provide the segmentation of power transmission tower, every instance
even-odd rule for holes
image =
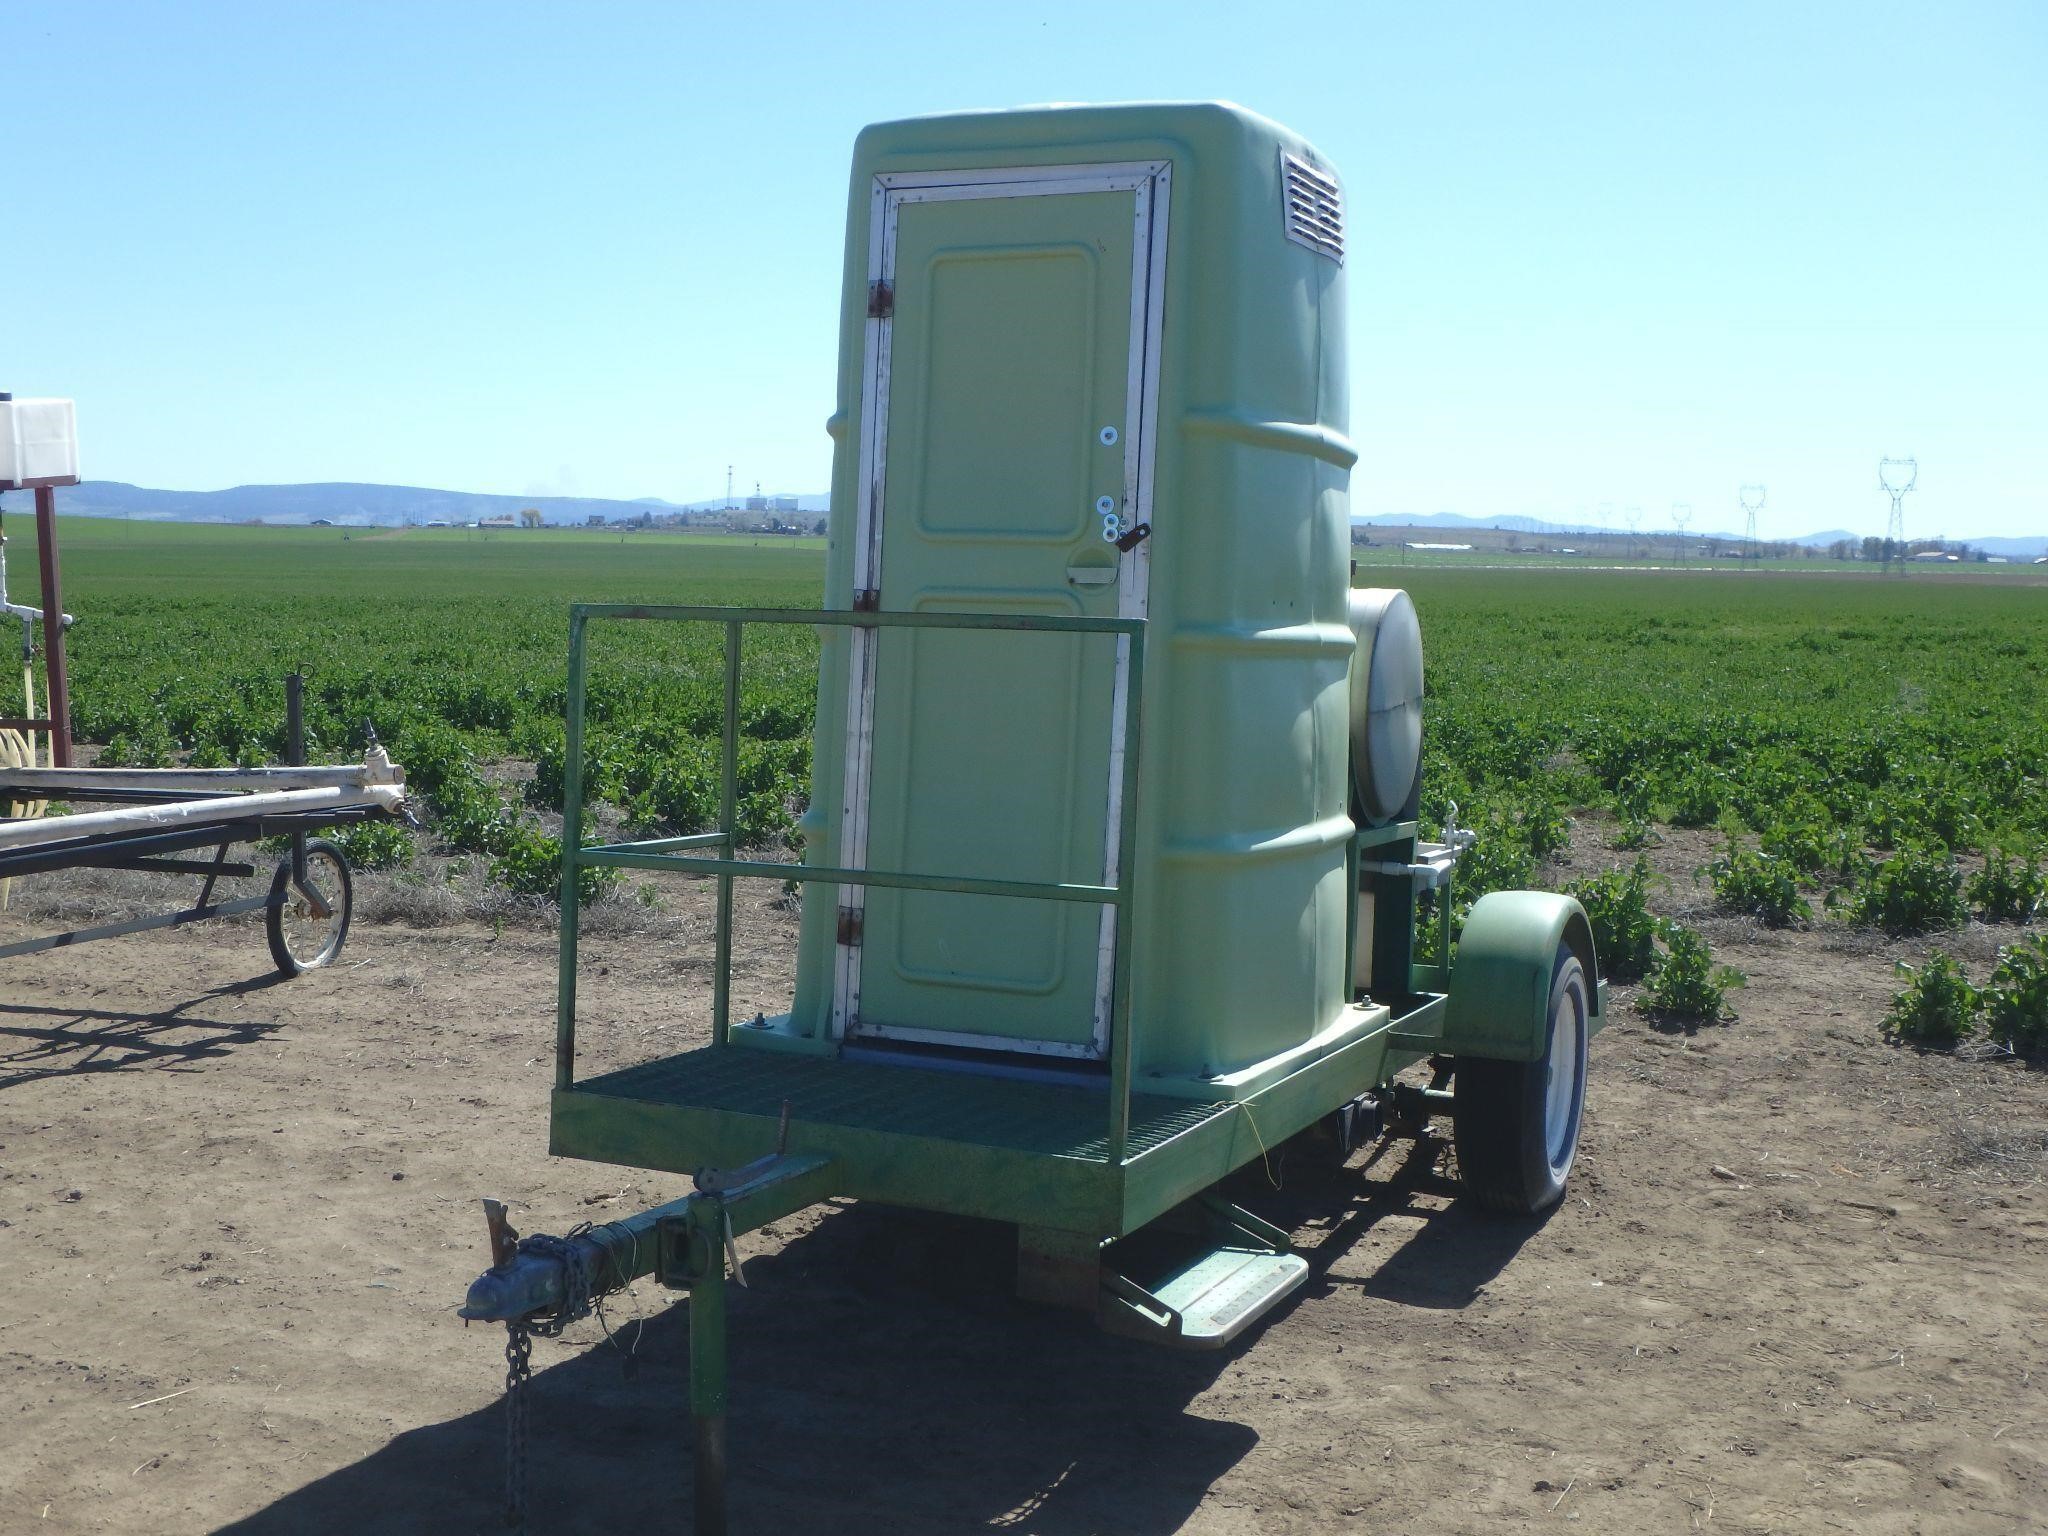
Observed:
[[[1879,469],[1880,486],[1890,497],[1890,512],[1887,533],[1882,554],[1884,568],[1888,571],[1895,559],[1899,561],[1901,570],[1905,569],[1906,550],[1903,532],[1903,499],[1917,484],[1917,460],[1911,457],[1895,458],[1886,457],[1880,460]]]
[[[1630,504],[1624,510],[1624,520],[1629,531],[1628,557],[1632,559],[1636,553],[1635,539],[1643,516],[1643,508],[1639,505]]]
[[[730,511],[734,508],[733,489],[733,466],[728,465],[726,498],[725,503],[726,510]]]
[[[1685,531],[1692,517],[1692,508],[1689,503],[1673,502],[1671,509],[1671,519],[1678,533],[1677,549],[1679,561],[1682,565],[1686,559],[1686,536]]]
[[[1753,562],[1759,559],[1757,537],[1757,513],[1766,502],[1767,488],[1761,484],[1745,484],[1739,488],[1739,501],[1746,514],[1745,549],[1745,558]]]

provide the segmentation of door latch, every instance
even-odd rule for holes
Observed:
[[[1119,536],[1114,541],[1115,547],[1121,552],[1127,553],[1134,549],[1148,537],[1152,531],[1149,522],[1140,522]]]

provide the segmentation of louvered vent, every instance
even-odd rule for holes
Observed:
[[[1288,238],[1342,264],[1344,253],[1344,236],[1341,192],[1335,180],[1293,155],[1282,152],[1285,207],[1285,231]]]

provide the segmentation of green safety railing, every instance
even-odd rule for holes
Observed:
[[[758,878],[1092,904],[1116,909],[1110,1025],[1109,1163],[1125,1161],[1129,1135],[1131,1066],[1129,932],[1145,626],[1144,619],[950,613],[848,611],[578,603],[571,611],[561,870],[561,954],[558,983],[556,1088],[573,1088],[580,869],[631,868],[714,876],[717,880],[713,1028],[713,1046],[728,1046],[733,883],[736,878]],[[736,839],[738,718],[742,629],[751,624],[859,629],[940,629],[1113,636],[1126,651],[1120,807],[1115,885],[995,880],[740,859]],[[587,627],[595,619],[714,623],[724,627],[724,684],[718,830],[683,836],[585,847],[582,840]],[[717,858],[690,850],[719,849]]]

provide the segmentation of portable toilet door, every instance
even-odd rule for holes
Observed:
[[[1116,542],[1147,522],[1170,178],[1167,161],[880,173],[872,182],[854,561],[855,602],[889,611],[956,611],[1108,617],[1145,615],[1147,547]],[[1098,636],[881,629],[853,634],[839,844],[851,866],[1007,880],[1114,884],[1125,642]],[[1089,904],[841,887],[832,1023],[841,1038],[903,1040],[1095,1060],[1108,1050],[1115,911]]]

